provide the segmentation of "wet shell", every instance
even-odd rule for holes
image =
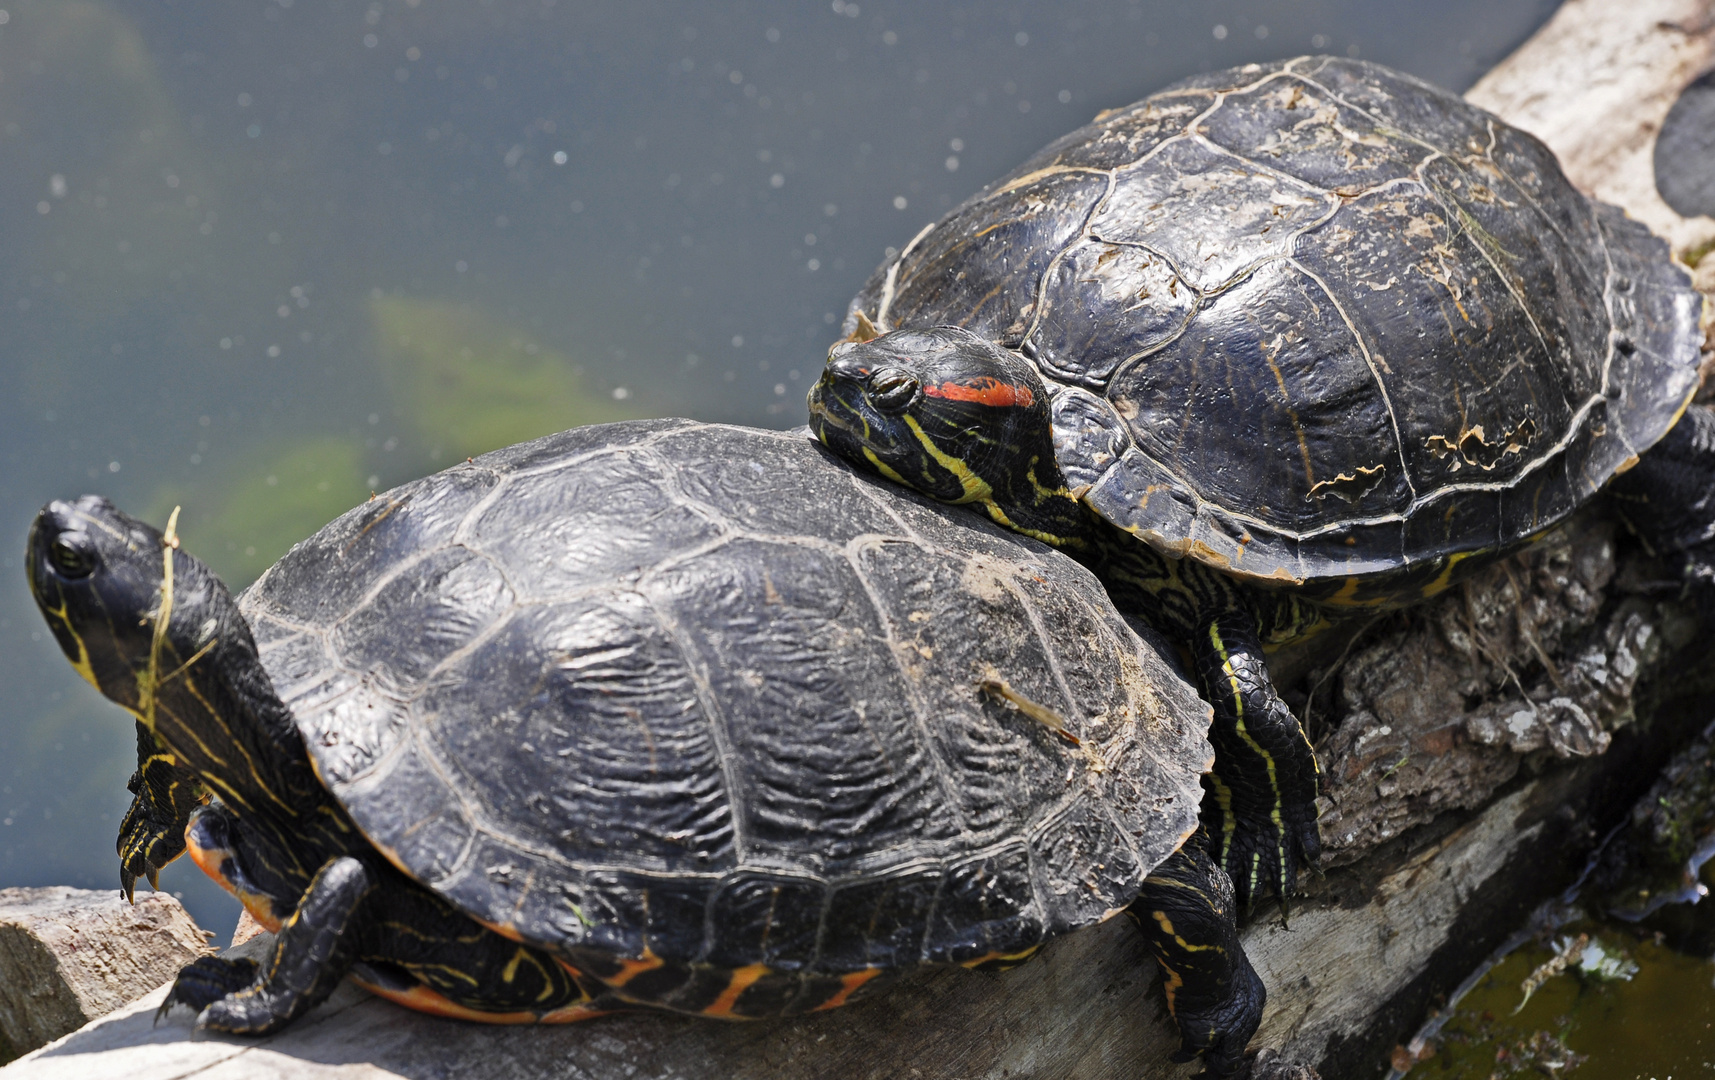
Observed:
[[[1200,774],[1209,762],[1206,708],[1164,658],[1125,624],[1090,574],[1052,550],[857,474],[804,436],[676,421],[649,421],[579,429],[487,455],[370,500],[295,548],[239,598],[277,691],[295,714],[323,781],[374,844],[403,870],[485,924],[579,962],[768,972],[782,994],[807,993],[810,982],[928,962],[974,963],[1028,952],[1052,935],[1111,916],[1196,825]],[[738,1000],[759,1011],[781,1011],[766,980]]]

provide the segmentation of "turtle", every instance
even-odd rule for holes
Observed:
[[[809,400],[812,427],[825,444],[858,463],[943,500],[973,504],[997,522],[1069,552],[1096,570],[1119,605],[1186,648],[1214,713],[1215,769],[1207,780],[1211,834],[1243,908],[1264,894],[1288,897],[1320,855],[1315,751],[1269,677],[1268,654],[1356,613],[1392,610],[1434,596],[1555,526],[1605,488],[1645,541],[1678,560],[1688,582],[1708,583],[1715,512],[1715,418],[1698,404],[1701,298],[1661,241],[1622,212],[1576,191],[1544,143],[1450,93],[1371,62],[1313,55],[1194,76],[1064,136],[921,232],[877,270],[854,300]]]
[[[1267,997],[1238,940],[1230,884],[1196,838],[1209,713],[1165,646],[1134,633],[1090,572],[1058,552],[854,470],[808,436],[667,419],[580,428],[491,453],[369,499],[294,547],[237,598],[178,542],[175,513],[162,533],[93,495],[44,507],[27,540],[31,592],[75,670],[137,719],[140,763],[119,843],[125,891],[185,851],[279,938],[266,961],[205,957],[182,969],[162,1009],[189,1005],[208,1029],[271,1032],[303,1014],[348,974],[374,993],[429,1013],[499,1023],[564,1022],[635,1008],[740,1020],[803,1013],[859,1001],[921,964],[999,969],[1023,962],[1051,938],[1126,912],[1137,920],[1162,966],[1183,1049],[1221,1077],[1235,1071]]]

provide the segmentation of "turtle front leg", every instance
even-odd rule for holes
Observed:
[[[1238,609],[1215,617],[1192,640],[1194,664],[1215,717],[1209,734],[1216,753],[1214,773],[1205,779],[1211,795],[1205,802],[1206,818],[1219,828],[1212,847],[1218,862],[1230,876],[1239,906],[1247,910],[1258,895],[1272,892],[1281,898],[1283,909],[1303,866],[1314,866],[1321,852],[1317,818],[1318,770],[1313,749],[1295,716],[1273,687],[1253,616]]]
[[[202,958],[182,970],[161,1008],[163,1013],[180,1004],[198,1009],[197,1027],[244,1034],[264,1034],[275,1031],[326,999],[349,971],[355,959],[354,938],[364,902],[376,888],[376,877],[358,858],[343,856],[329,860],[315,875],[292,916],[282,925],[272,955],[266,963],[217,957]]]
[[[145,877],[152,887],[157,887],[159,871],[186,851],[185,830],[192,813],[206,798],[200,779],[161,746],[141,720],[137,724],[138,768],[126,785],[135,797],[120,826],[116,849],[121,863],[122,891],[128,900],[133,899],[135,881]]]
[[[1207,851],[1207,837],[1201,830],[1150,874],[1128,912],[1144,934],[1165,975],[1168,1006],[1180,1030],[1183,1043],[1174,1060],[1189,1061],[1201,1056],[1208,1076],[1229,1077],[1239,1070],[1247,1043],[1259,1025],[1266,999],[1266,990],[1243,952],[1235,924],[1232,887],[1227,875],[1211,861]]]

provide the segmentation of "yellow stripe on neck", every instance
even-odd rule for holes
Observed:
[[[153,629],[148,669],[138,678],[139,700],[138,715],[152,733],[155,729],[156,692],[161,682],[159,675],[160,656],[170,622],[174,595],[174,573],[173,554],[177,547],[176,525],[181,508],[176,505],[170,515],[162,540],[163,562],[163,577],[160,602]]]
[[[862,451],[865,457],[874,468],[888,480],[909,487],[913,486],[896,471],[885,463],[869,447],[863,447]]]
[[[951,502],[960,503],[983,500],[992,500],[993,490],[988,482],[969,468],[962,460],[947,454],[938,447],[912,416],[904,416],[905,422],[928,454],[959,481],[963,490],[962,497]]]

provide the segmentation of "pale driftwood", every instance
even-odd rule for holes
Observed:
[[[1681,90],[1715,64],[1715,6],[1707,0],[1568,0],[1552,20],[1520,49],[1484,76],[1465,96],[1542,139],[1555,151],[1572,182],[1595,196],[1622,207],[1672,244],[1676,253],[1692,262],[1715,246],[1715,218],[1682,218],[1664,202],[1655,187],[1653,154],[1657,133]],[[1715,259],[1700,269],[1698,284],[1706,293],[1715,291]]]
[[[16,1051],[32,1050],[148,993],[190,960],[209,951],[205,936],[177,900],[164,894],[142,895],[132,906],[114,890],[100,891],[50,887],[0,889],[0,1032]]]
[[[1341,723],[1320,741],[1330,769],[1326,827],[1332,869],[1295,908],[1289,931],[1268,911],[1245,930],[1246,947],[1271,990],[1268,1010],[1256,1040],[1274,1076],[1379,1076],[1395,1043],[1540,901],[1568,883],[1601,826],[1619,820],[1677,745],[1709,719],[1710,664],[1687,645],[1684,618],[1630,589],[1650,568],[1615,564],[1611,526],[1587,517],[1551,544],[1513,560],[1410,620],[1359,641],[1339,690]],[[1150,961],[1132,929],[1118,920],[1052,944],[1038,960],[998,976],[944,970],[912,978],[881,999],[825,1014],[774,1023],[731,1025],[651,1015],[618,1016],[563,1029],[515,1030],[456,1024],[405,1012],[346,987],[318,1011],[277,1037],[246,1041],[194,1034],[183,1010],[152,1028],[157,993],[0,1071],[0,1080],[110,1075],[235,1080],[267,1076],[363,1080],[382,1077],[802,1077],[1187,1077],[1194,1068],[1167,1063],[1176,1043]],[[1571,0],[1538,35],[1473,90],[1472,99],[1541,136],[1562,155],[1575,182],[1662,231],[1689,262],[1715,234],[1709,219],[1681,220],[1657,197],[1649,171],[1654,133],[1678,92],[1710,62],[1715,0]],[[1678,646],[1674,678],[1653,677]]]

